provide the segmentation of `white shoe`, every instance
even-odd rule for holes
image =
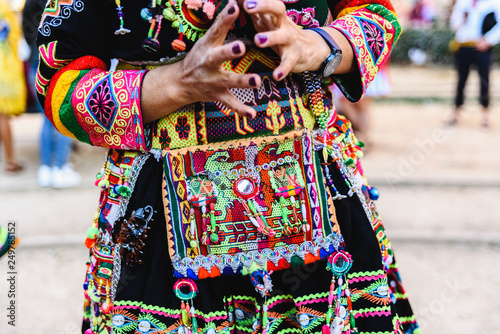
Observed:
[[[52,185],[52,168],[46,165],[41,165],[38,170],[38,185],[41,187],[48,187]]]
[[[52,172],[53,173],[52,178],[52,186],[55,188],[63,188],[72,187],[77,185],[81,183],[81,178],[80,174],[74,171],[70,165],[66,164],[61,168],[53,167]]]

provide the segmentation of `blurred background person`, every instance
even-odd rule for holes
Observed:
[[[417,0],[410,13],[410,22],[411,26],[415,29],[426,29],[431,27],[434,21],[435,13],[433,6],[425,0]]]
[[[21,30],[15,14],[7,0],[0,0],[0,140],[4,148],[5,164],[4,168],[6,172],[12,173],[21,171],[23,168],[15,156],[12,133],[10,123],[10,117],[22,114],[26,108],[26,90],[23,64],[18,55],[18,48],[21,37]]]
[[[39,146],[40,161],[41,165],[38,170],[38,186],[45,187],[64,188],[78,185],[81,181],[81,177],[79,173],[75,172],[72,166],[68,163],[72,144],[72,139],[63,135],[57,131],[51,123],[43,114],[43,110],[38,101],[35,101],[38,110],[43,116],[43,123],[41,131]],[[38,50],[36,44],[37,29],[47,0],[26,0],[23,12],[23,20],[22,25],[25,38],[31,48],[31,54],[29,60],[28,76],[31,87],[35,86],[36,71],[38,66]]]
[[[485,128],[489,127],[489,75],[492,58],[491,50],[494,45],[500,42],[500,26],[497,22],[500,18],[500,3],[496,0],[457,0],[454,6],[450,19],[450,28],[456,31],[453,50],[456,50],[455,59],[458,76],[455,99],[455,108],[451,117],[446,124],[452,126],[458,122],[459,115],[464,102],[464,89],[472,63],[476,65],[480,76],[480,97],[479,101],[483,108],[483,114],[481,124]]]

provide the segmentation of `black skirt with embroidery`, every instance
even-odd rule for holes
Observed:
[[[167,250],[166,222],[164,216],[162,198],[162,162],[156,160],[151,154],[141,170],[125,216],[129,217],[133,211],[150,206],[155,209],[143,249],[142,264],[129,267],[123,261],[111,321],[114,334],[137,333],[188,333],[181,320],[181,302],[174,294],[173,287],[176,282]],[[336,214],[345,243],[345,249],[352,255],[353,265],[346,277],[351,294],[355,326],[360,333],[418,333],[419,330],[402,286],[395,261],[388,268],[384,268],[378,240],[358,198],[354,196],[335,201]],[[328,298],[332,276],[331,272],[326,270],[326,261],[319,261],[311,264],[291,267],[271,274],[273,289],[266,301],[268,307],[266,333],[321,333],[328,309]],[[263,331],[262,325],[264,300],[256,291],[248,276],[224,276],[197,280],[198,294],[193,300],[198,330],[204,333],[259,333]],[[344,195],[349,190],[339,171],[331,164],[330,171],[335,181],[335,187]],[[344,306],[339,314],[344,317],[348,316]],[[84,331],[90,326],[87,318],[83,324]]]

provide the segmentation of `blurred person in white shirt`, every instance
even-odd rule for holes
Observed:
[[[455,125],[458,120],[461,109],[464,103],[464,89],[470,70],[472,63],[477,66],[480,78],[480,103],[483,108],[483,114],[481,125],[485,128],[489,126],[489,75],[492,58],[491,48],[500,41],[500,24],[497,23],[500,18],[500,2],[497,0],[457,0],[454,6],[450,19],[450,27],[456,32],[455,37],[456,53],[455,58],[458,75],[458,81],[456,89],[455,102],[455,108],[452,117],[447,121],[448,125]]]

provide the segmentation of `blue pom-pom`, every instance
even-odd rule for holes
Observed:
[[[174,271],[174,276],[177,278],[184,278],[184,276],[180,273],[178,271]]]
[[[370,199],[375,201],[376,200],[379,198],[380,194],[377,188],[373,187],[370,187],[369,190],[369,195]]]
[[[187,277],[193,280],[197,280],[198,278],[198,277],[191,269],[187,269]]]
[[[238,267],[236,273],[237,275],[241,275],[241,272],[243,268],[243,265],[242,265]]]
[[[320,252],[319,252],[321,260],[322,259],[327,258],[329,255],[329,253],[322,248],[320,248]]]
[[[223,270],[222,275],[227,276],[231,276],[235,275],[235,274],[232,269],[231,267],[225,267]]]
[[[85,283],[84,281],[83,288],[85,290],[87,290],[89,285],[87,281]]]

